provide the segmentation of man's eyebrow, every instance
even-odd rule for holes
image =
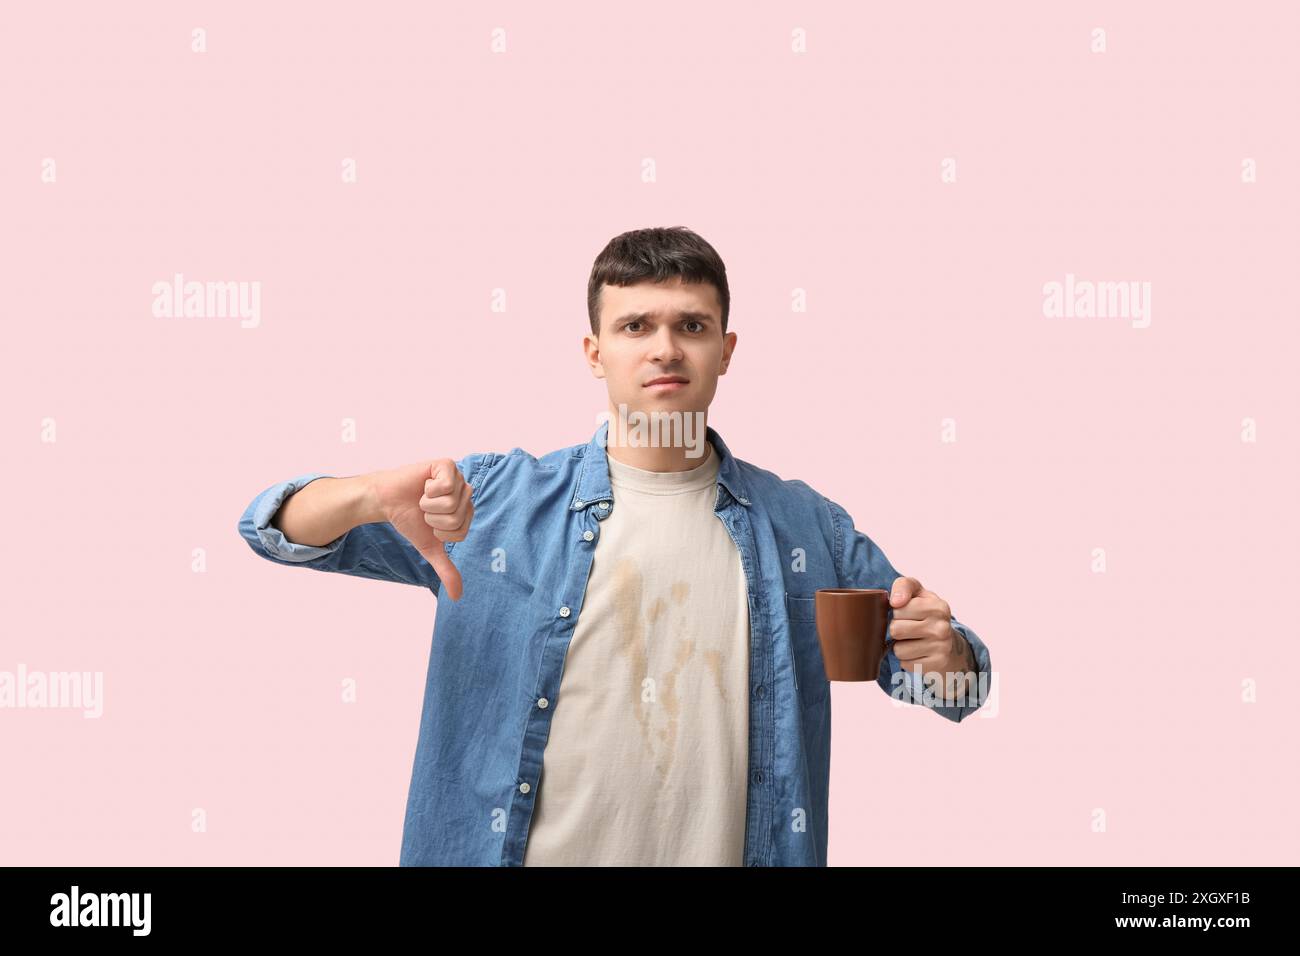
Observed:
[[[715,321],[713,316],[707,313],[691,310],[678,310],[674,313],[679,320],[694,320],[704,323]],[[614,325],[630,321],[644,321],[654,318],[656,313],[644,312],[632,312],[624,315],[614,320]]]

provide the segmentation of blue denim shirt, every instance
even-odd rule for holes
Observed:
[[[606,466],[606,421],[589,441],[536,457],[522,450],[470,454],[456,463],[472,490],[475,513],[466,539],[445,544],[465,583],[461,601],[438,602],[399,861],[400,865],[522,865],[552,715],[564,703],[559,693],[566,652],[579,618],[602,522],[617,507]],[[827,858],[831,699],[815,625],[814,594],[819,587],[889,588],[900,573],[843,508],[800,480],[789,480],[732,456],[714,427],[706,428],[719,459],[715,512],[738,547],[747,584],[750,627],[749,765],[744,865],[825,866]],[[270,523],[285,498],[322,474],[310,473],[271,486],[255,497],[240,519],[240,533],[256,553],[277,563],[409,584],[439,592],[440,582],[427,560],[387,522],[361,524],[323,547],[292,543]],[[887,693],[959,722],[982,703],[924,705],[911,678],[890,649],[876,682]],[[990,677],[989,650],[974,632],[954,617],[952,623],[972,644],[985,688]],[[854,744],[867,747],[866,733]]]

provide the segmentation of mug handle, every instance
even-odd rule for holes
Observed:
[[[893,651],[894,642],[890,634],[893,618],[893,607],[889,604],[887,598],[886,636],[883,661]]]

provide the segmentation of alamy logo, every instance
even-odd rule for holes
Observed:
[[[1147,281],[1104,281],[1076,280],[1073,273],[1067,273],[1064,284],[1054,280],[1043,284],[1043,314],[1050,318],[1131,318],[1133,328],[1147,328],[1151,321],[1151,283]]]
[[[150,934],[151,918],[151,893],[93,893],[82,895],[77,885],[72,885],[70,893],[56,893],[51,898],[50,925],[57,927],[132,927],[134,936],[146,936]]]
[[[83,709],[83,717],[98,718],[103,715],[103,672],[57,672],[29,671],[21,661],[16,672],[0,671],[0,709],[19,708]]]
[[[207,282],[185,281],[182,273],[176,273],[171,281],[161,280],[154,283],[151,290],[154,296],[152,311],[154,316],[164,318],[240,318],[242,328],[256,328],[260,323],[260,281],[211,281]]]
[[[704,412],[698,411],[628,410],[626,403],[619,403],[616,419],[607,410],[596,414],[597,426],[607,423],[606,447],[685,447],[688,459],[703,456],[707,432]]]

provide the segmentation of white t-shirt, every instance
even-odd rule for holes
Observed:
[[[607,458],[614,501],[610,516],[602,521],[583,604],[563,669],[526,846],[524,865],[743,865],[748,756],[749,622],[746,583],[738,549],[716,513],[718,455],[709,443],[707,459],[688,472],[649,472]]]

